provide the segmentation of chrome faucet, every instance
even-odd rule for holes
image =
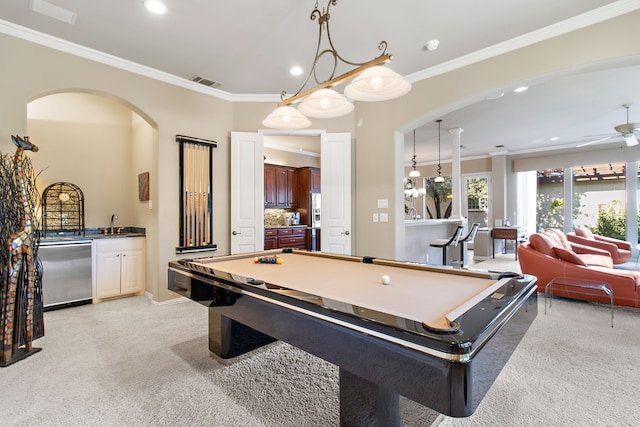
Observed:
[[[118,216],[115,214],[114,213],[111,217],[110,226],[110,234],[114,235],[114,221],[118,219]]]
[[[409,217],[414,220],[417,219],[417,209],[416,211],[415,207],[411,207],[408,212]]]

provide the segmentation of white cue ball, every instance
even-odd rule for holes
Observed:
[[[390,284],[390,277],[388,275],[385,275],[381,276],[381,282],[383,285],[387,285]]]

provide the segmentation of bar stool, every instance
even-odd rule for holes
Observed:
[[[480,224],[478,223],[474,223],[471,228],[468,234],[464,237],[459,240],[460,246],[460,267],[464,267],[465,262],[464,257],[465,251],[466,253],[465,243],[473,242],[474,239]]]
[[[447,247],[452,246],[457,246],[460,238],[465,227],[458,225],[455,232],[451,238],[439,239],[434,240],[429,243],[430,247],[442,248],[443,252],[443,257],[442,266],[447,264],[446,259],[447,261],[446,253]]]

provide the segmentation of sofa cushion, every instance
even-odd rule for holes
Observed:
[[[543,254],[551,257],[556,258],[557,256],[554,250],[555,245],[551,237],[545,234],[539,233],[533,233],[529,238],[529,242],[532,248],[539,252]]]
[[[575,227],[574,230],[575,234],[578,236],[590,239],[594,239],[594,237],[590,229],[585,227]]]
[[[570,251],[573,249],[565,234],[560,230],[551,228],[545,230],[544,233],[550,236],[555,243],[555,247],[560,247]]]
[[[613,268],[613,262],[612,258],[608,255],[590,254],[577,254],[589,267],[594,266],[601,266],[609,268]]]
[[[587,266],[587,263],[574,252],[570,250],[567,250],[563,248],[555,247],[554,250],[557,257],[564,261],[578,265]]]

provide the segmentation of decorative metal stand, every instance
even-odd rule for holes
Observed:
[[[74,184],[66,182],[57,182],[48,186],[43,192],[42,202],[43,208],[43,228],[45,238],[49,233],[70,232],[75,232],[80,235],[85,229],[84,216],[84,196],[82,190]]]
[[[28,137],[11,136],[12,141],[17,147],[13,160],[13,170],[14,185],[5,178],[2,183],[3,199],[8,201],[2,213],[3,229],[18,229],[5,240],[7,253],[3,252],[3,258],[6,258],[6,267],[2,273],[1,312],[0,323],[2,336],[0,358],[0,367],[8,366],[41,350],[41,348],[34,348],[32,344],[33,339],[43,335],[44,331],[42,319],[41,278],[37,258],[37,250],[39,235],[32,219],[34,203],[31,167],[30,163],[25,177],[25,167],[24,150],[38,152],[38,147],[30,142]],[[17,209],[17,221],[13,218]]]

